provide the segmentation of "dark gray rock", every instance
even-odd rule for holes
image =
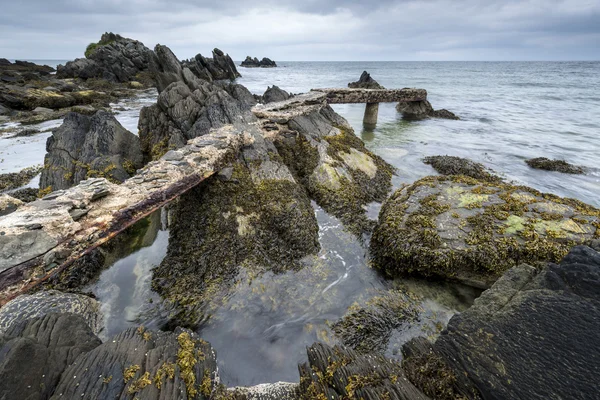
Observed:
[[[34,318],[40,318],[52,313],[58,313],[62,314],[67,313],[79,315],[84,319],[94,334],[98,334],[102,328],[102,316],[100,310],[100,303],[93,298],[80,294],[60,292],[56,290],[50,290],[48,291],[42,291],[29,295],[22,295],[12,300],[3,306],[0,310],[0,333],[6,331],[13,325],[19,322]]]
[[[381,399],[400,400],[423,400],[427,399],[406,377],[399,363],[388,359],[376,353],[361,355],[356,351],[338,346],[332,348],[324,344],[316,343],[307,349],[308,363],[299,366],[300,376],[300,392],[304,399],[354,399],[377,400]]]
[[[99,111],[91,117],[75,113],[68,113],[62,125],[54,131],[47,142],[46,149],[45,164],[40,181],[40,188],[50,187],[54,190],[65,189],[77,184],[82,180],[92,177],[104,177],[117,182],[121,182],[129,178],[136,169],[141,168],[143,160],[138,137],[122,127],[112,114],[104,111]]]
[[[264,104],[273,102],[277,102],[286,100],[290,98],[290,94],[287,92],[281,89],[278,86],[274,85],[272,87],[268,87],[262,97],[262,101]]]
[[[547,399],[551,398],[586,399],[597,398],[597,373],[600,369],[600,345],[597,333],[600,326],[600,254],[588,247],[580,246],[575,248],[558,264],[548,264],[541,271],[527,265],[521,265],[508,271],[466,311],[453,317],[445,330],[433,345],[426,346],[422,340],[410,342],[405,347],[406,358],[404,364],[410,379],[432,397],[443,398],[443,393],[453,393],[473,398],[498,399]],[[433,388],[431,384],[442,368],[449,377],[444,384]]]
[[[443,175],[464,175],[476,179],[493,183],[497,183],[502,181],[502,179],[488,170],[485,166],[467,159],[454,156],[449,156],[430,156],[423,159],[423,163],[430,165],[439,173]]]
[[[585,174],[585,168],[571,164],[563,160],[552,160],[544,157],[535,158],[526,160],[527,165],[532,168],[545,170],[550,171],[555,171],[570,174]]]
[[[240,66],[248,68],[270,68],[277,67],[277,65],[274,61],[270,59],[265,57],[260,60],[259,59],[255,57],[253,58],[249,56],[247,56],[245,60],[242,62]]]
[[[355,88],[376,89],[386,89],[372,78],[367,71],[363,71],[358,81],[349,83],[348,86],[350,88]]]
[[[146,157],[153,159],[159,158],[170,149],[181,147],[190,139],[207,134],[211,128],[217,128],[227,124],[241,124],[257,121],[250,109],[253,100],[248,92],[237,86],[227,86],[233,97],[224,87],[199,78],[187,68],[183,68],[173,53],[165,46],[157,45],[155,49],[156,56],[152,64],[152,69],[155,73],[159,95],[156,105],[141,109],[139,124],[140,137]]]
[[[79,78],[83,79],[98,78],[113,82],[126,82],[135,80],[137,74],[147,71],[152,57],[152,51],[146,47],[140,42],[135,40],[124,38],[119,35],[111,33],[104,33],[99,42],[88,46],[85,59],[77,59],[57,67],[57,77],[62,78]]]
[[[48,399],[52,394],[65,368],[74,362],[78,356],[98,346],[101,342],[92,332],[82,317],[71,314],[49,314],[42,317],[26,320],[16,324],[0,335],[0,399]]]
[[[396,108],[398,112],[402,113],[404,118],[409,119],[422,119],[431,117],[457,120],[461,119],[451,112],[445,109],[438,110],[434,110],[431,104],[427,99],[423,101],[413,102],[403,102],[398,104]]]
[[[223,53],[220,49],[215,48],[212,53],[213,57],[209,58],[204,57],[200,54],[196,55],[193,59],[183,61],[182,66],[191,70],[197,77],[208,81],[219,80],[234,80],[242,75],[237,70],[235,64],[229,55]]]
[[[43,231],[37,230],[33,230],[17,235],[0,235],[0,272],[6,269],[44,254],[58,245],[58,241]]]

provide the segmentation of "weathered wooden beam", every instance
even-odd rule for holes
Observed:
[[[327,103],[332,104],[365,103],[409,102],[422,101],[427,100],[427,91],[424,89],[406,88],[402,89],[373,89],[351,88],[331,88],[327,89],[312,89],[312,91],[326,94]]]
[[[131,178],[121,184],[113,184],[102,178],[87,180],[70,189],[54,192],[44,198],[21,207],[12,213],[0,218],[0,305],[58,273],[80,257],[108,241],[131,225],[178,197],[216,172],[237,155],[242,145],[251,138],[245,131],[256,127],[248,125],[242,128],[229,125],[214,131],[207,135],[191,140],[182,148],[167,153],[159,160],[150,163]]]

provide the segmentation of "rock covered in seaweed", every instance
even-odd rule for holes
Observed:
[[[550,171],[555,171],[570,174],[584,174],[586,170],[582,167],[571,164],[563,160],[552,160],[544,157],[540,157],[526,160],[527,165],[532,168],[545,170]]]
[[[374,400],[379,399],[402,400],[406,399],[423,400],[427,399],[406,377],[399,363],[395,362],[375,353],[366,355],[361,355],[355,351],[338,346],[332,347],[319,343],[315,343],[307,349],[308,363],[299,366],[300,374],[300,391],[302,399],[357,399]]]
[[[438,110],[434,110],[431,104],[427,99],[423,101],[413,102],[403,102],[398,104],[396,108],[398,112],[402,113],[404,118],[411,119],[422,119],[431,117],[457,120],[461,119],[453,113],[445,109]]]
[[[33,167],[29,167],[22,170],[17,173],[10,173],[0,174],[0,192],[4,191],[18,188],[25,185],[30,182],[33,178],[39,174],[41,170],[41,166],[35,166]]]
[[[240,66],[248,68],[270,68],[277,67],[277,65],[274,61],[270,59],[265,57],[260,60],[259,59],[255,57],[253,58],[249,56],[247,56],[245,60],[240,64]]]
[[[482,288],[489,287],[504,271],[522,262],[533,263],[539,261],[559,261],[572,246],[588,242],[600,235],[600,210],[579,201],[542,193],[530,188],[501,183],[492,183],[461,176],[441,176],[424,178],[395,192],[385,203],[379,215],[379,221],[371,242],[371,251],[376,266],[390,275],[412,274],[453,279]]]
[[[52,136],[48,139],[46,147],[47,152],[40,182],[40,187],[44,189],[49,187],[53,190],[65,189],[77,184],[82,180],[92,177],[105,177],[117,182],[122,182],[134,174],[137,169],[142,167],[142,155],[138,137],[125,129],[109,112],[99,111],[91,117],[75,113],[69,113],[60,127],[53,131]]]
[[[157,159],[170,149],[182,147],[190,139],[207,134],[211,128],[217,128],[227,124],[242,124],[256,121],[250,110],[252,102],[249,97],[249,93],[237,87],[229,88],[235,97],[220,86],[199,78],[188,67],[183,67],[168,47],[157,45],[155,49],[156,56],[151,68],[155,74],[159,93],[157,104],[141,109],[139,123],[139,132],[143,152],[147,158]]]
[[[60,64],[57,68],[57,78],[79,78],[83,79],[98,78],[113,82],[127,82],[136,80],[137,75],[148,71],[153,52],[139,41],[123,37],[113,33],[104,33],[98,43],[90,43],[85,52],[85,58],[67,62],[64,66]]]
[[[235,64],[229,55],[223,53],[220,49],[216,48],[212,52],[213,58],[208,58],[204,57],[200,54],[189,60],[184,60],[181,65],[185,68],[189,68],[197,77],[208,81],[219,80],[234,80],[242,75],[237,70]]]
[[[501,178],[494,174],[483,165],[464,158],[445,155],[447,156],[430,156],[423,159],[423,163],[430,165],[439,173],[443,175],[463,175],[468,177],[493,183],[498,183],[502,181]]]
[[[386,89],[372,78],[367,71],[363,71],[358,81],[354,82],[348,83],[348,88],[355,88],[376,89]]]
[[[597,371],[600,361],[600,344],[596,333],[600,327],[600,254],[587,246],[574,247],[558,265],[550,263],[540,270],[525,264],[510,269],[466,311],[453,317],[448,326],[433,345],[423,338],[412,340],[404,348],[405,357],[403,366],[410,380],[432,398],[541,399],[555,398],[588,399],[597,396]]]

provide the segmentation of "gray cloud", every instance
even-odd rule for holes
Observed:
[[[103,31],[111,31],[140,40],[152,48],[156,43],[167,44],[182,59],[199,53],[208,54],[213,47],[220,47],[238,61],[247,55],[266,56],[279,60],[529,60],[545,59],[558,60],[600,60],[600,0],[380,0],[376,1],[354,0],[319,1],[315,0],[256,0],[250,4],[246,1],[168,0],[22,0],[3,4],[0,16],[0,57],[36,59],[70,59],[81,56],[87,44],[98,40]]]

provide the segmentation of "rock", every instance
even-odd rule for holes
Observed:
[[[9,60],[4,58],[0,58],[0,66],[2,66],[3,67],[12,65],[12,64]]]
[[[94,399],[137,398],[147,400],[170,399],[208,399],[218,385],[216,354],[210,345],[192,332],[178,328],[173,332],[150,331],[141,327],[128,329],[90,351],[81,355],[64,371],[51,399],[67,398],[72,399],[87,398]]]
[[[600,235],[600,210],[579,201],[542,193],[530,188],[502,183],[492,183],[461,176],[440,176],[424,178],[395,192],[384,204],[371,243],[371,251],[375,266],[391,275],[411,274],[457,280],[470,285],[482,288],[488,287],[508,269],[521,263],[534,263],[540,261],[559,261],[573,245],[584,243]]]
[[[146,87],[141,83],[136,81],[133,81],[129,82],[129,87],[133,89],[143,89]]]
[[[218,85],[235,99],[239,101],[242,109],[249,109],[256,105],[257,101],[253,94],[244,86],[239,84],[232,83],[227,81],[221,81],[217,82],[214,82]]]
[[[5,116],[10,115],[11,111],[10,109],[6,107],[1,104],[0,105],[0,116]]]
[[[553,160],[543,157],[526,160],[526,163],[532,168],[546,170],[551,171],[555,171],[570,174],[585,174],[585,168],[571,164],[563,160]]]
[[[45,167],[42,171],[40,182],[40,188],[47,188],[51,186],[52,190],[66,189],[87,178],[94,177],[105,177],[116,182],[122,182],[141,168],[143,159],[141,154],[139,138],[121,126],[112,114],[103,111],[99,111],[91,117],[75,113],[69,113],[60,127],[53,132],[46,145]]]
[[[58,241],[47,233],[40,230],[31,230],[17,235],[0,235],[0,272],[19,264],[44,254],[58,245]],[[37,224],[30,227],[37,227]]]
[[[25,61],[17,60],[13,63],[6,59],[0,59],[0,73],[16,72],[20,74],[29,73],[33,73],[45,75],[55,71],[55,69],[46,65],[40,65],[30,62]]]
[[[238,100],[220,86],[198,78],[187,68],[182,68],[179,62],[172,52],[165,46],[157,45],[155,49],[156,57],[152,66],[156,76],[159,95],[156,105],[142,108],[138,127],[144,153],[148,158],[157,159],[170,149],[182,147],[190,139],[207,134],[213,128],[217,128],[227,124],[242,124],[257,121],[250,111],[248,95],[244,97],[239,88],[229,88],[238,93],[243,100]]]
[[[361,355],[355,351],[338,346],[332,348],[324,344],[316,343],[307,349],[308,363],[299,366],[300,374],[300,391],[302,398],[313,399],[357,399],[374,400],[379,399],[402,400],[409,399],[414,400],[427,399],[406,377],[401,367],[397,362],[389,360],[378,354]]]
[[[365,306],[353,306],[343,318],[332,325],[332,329],[343,344],[363,354],[374,353],[384,353],[387,349],[390,338],[394,330],[417,319],[418,313],[418,303],[406,293],[398,290],[393,290],[371,298]]]
[[[218,80],[234,80],[241,76],[237,70],[235,64],[229,55],[216,48],[212,51],[213,58],[206,58],[199,54],[192,59],[182,61],[182,67],[190,69],[198,78],[209,81]]]
[[[23,202],[11,196],[4,194],[0,194],[0,216],[3,216],[9,214],[17,209]]]
[[[203,184],[192,189],[180,198],[171,211],[173,222],[171,228],[167,255],[153,275],[152,287],[168,302],[167,307],[173,306],[171,324],[193,327],[209,315],[212,306],[219,303],[219,299],[226,295],[241,272],[247,270],[255,274],[271,271],[277,273],[300,268],[302,258],[319,250],[317,221],[310,201],[303,187],[296,182],[287,167],[280,162],[275,146],[261,136],[260,130],[247,128],[248,132],[253,134],[253,142],[244,148],[240,157],[231,167],[231,172],[210,178]]]
[[[290,94],[275,85],[271,86],[273,87],[268,87],[262,97],[262,102],[266,104],[267,103],[278,102],[290,99]]]
[[[25,203],[33,202],[33,201],[37,200],[37,196],[39,191],[39,189],[33,188],[24,188],[11,192],[10,195],[11,196]]]
[[[0,191],[4,191],[18,188],[25,185],[30,182],[33,178],[39,174],[42,169],[40,166],[35,166],[26,168],[17,173],[12,173],[0,174]]]
[[[445,109],[439,110],[434,110],[431,104],[427,99],[422,101],[410,102],[403,102],[398,104],[396,108],[398,112],[402,113],[404,118],[411,119],[422,119],[430,117],[458,120],[461,119],[451,112]]]
[[[259,61],[256,57],[252,58],[248,55],[245,60],[240,64],[240,66],[248,68],[257,68],[259,67],[264,68],[268,68],[277,67],[277,64],[273,61],[266,57]]]
[[[503,179],[492,173],[483,165],[464,158],[445,155],[447,156],[430,156],[423,159],[423,163],[430,165],[439,173],[443,175],[463,175],[468,177],[493,183],[502,181]]]
[[[375,89],[386,89],[373,79],[367,71],[363,71],[358,81],[349,83],[348,86],[350,88],[354,88]]]
[[[46,399],[50,398],[66,367],[74,362],[80,354],[84,353],[98,346],[101,342],[92,332],[81,316],[70,314],[48,314],[42,317],[19,321],[0,336],[0,398],[15,398],[16,393],[20,399]],[[68,377],[73,381],[73,376]]]
[[[228,389],[227,398],[249,400],[300,400],[299,393],[299,385],[296,383],[280,382],[255,385],[251,387],[237,387],[232,389]]]
[[[58,66],[56,77],[61,78],[79,78],[83,79],[100,78],[112,82],[128,82],[136,79],[136,75],[147,72],[153,55],[151,50],[145,47],[143,43],[132,39],[124,38],[117,34],[104,33],[99,42],[90,44],[86,50],[85,59],[77,59]]]
[[[461,395],[470,398],[501,399],[541,399],[556,398],[583,399],[594,398],[597,394],[597,373],[600,361],[600,344],[596,333],[600,327],[600,254],[585,246],[574,247],[558,265],[549,263],[540,270],[524,264],[510,269],[465,312],[455,315],[434,344],[428,344],[423,338],[406,344],[404,367],[411,381],[433,398],[456,398]],[[445,379],[439,380],[442,373]]]
[[[5,304],[0,310],[0,333],[6,332],[12,326],[23,321],[35,318],[40,318],[52,313],[67,313],[79,315],[84,319],[93,333],[97,335],[103,329],[102,315],[100,311],[100,303],[90,297],[80,294],[60,292],[56,290],[51,290],[47,291],[42,291],[29,295],[22,295]]]
[[[35,114],[44,114],[51,113],[54,111],[51,109],[42,107],[38,107],[33,110],[34,115]]]

